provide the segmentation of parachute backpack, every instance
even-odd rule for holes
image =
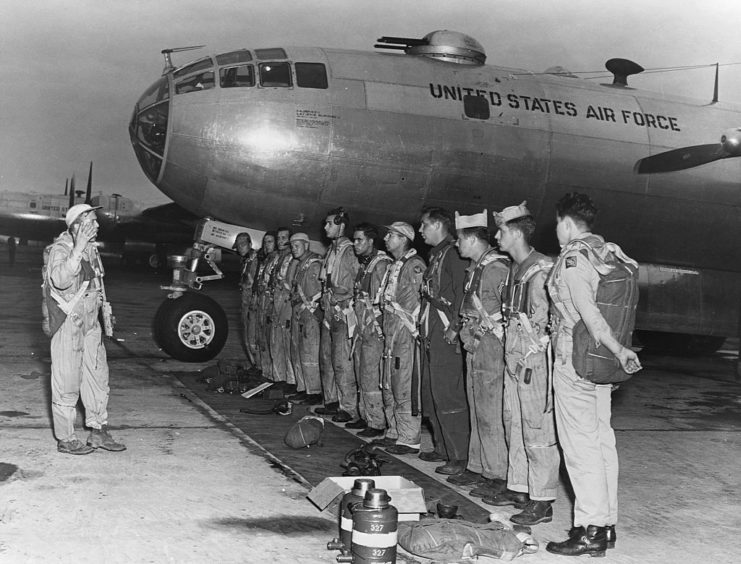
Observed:
[[[51,338],[61,326],[66,318],[66,314],[60,308],[52,295],[53,289],[49,279],[48,266],[50,252],[52,247],[56,244],[64,244],[66,243],[55,240],[55,242],[46,246],[43,252],[43,264],[41,272],[42,280],[41,288],[42,290],[42,301],[41,305],[42,321],[42,330],[47,337]],[[75,298],[76,302],[80,298]]]
[[[619,246],[613,243],[605,243],[604,248],[608,251],[603,258],[599,256],[592,243],[602,243],[596,236],[572,241],[569,245],[580,246],[579,252],[585,256],[596,269],[600,277],[595,298],[596,304],[601,314],[609,326],[615,339],[624,347],[629,348],[632,343],[632,334],[635,327],[636,310],[639,296],[638,281],[638,263],[623,253]],[[604,345],[595,342],[591,337],[584,323],[581,319],[573,328],[573,350],[572,359],[575,370],[579,376],[597,384],[619,383],[628,380],[632,375],[625,372],[616,358]]]

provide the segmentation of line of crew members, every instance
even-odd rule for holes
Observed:
[[[555,424],[549,310],[565,308],[558,295],[564,295],[562,275],[550,276],[555,262],[530,246],[536,222],[524,203],[493,214],[498,249],[491,245],[488,212],[464,216],[438,207],[423,209],[418,233],[430,249],[426,263],[414,249],[415,229],[405,221],[385,226],[385,251],[379,248],[379,228],[364,222],[349,230],[349,216],[341,207],[327,213],[324,230],[331,244],[324,258],[309,249],[309,236],[283,228],[265,234],[259,254],[252,249],[248,234],[240,234],[235,245],[243,258],[242,286],[245,347],[265,377],[281,385],[291,402],[315,405],[314,412],[354,430],[395,455],[418,455],[422,460],[443,463],[434,470],[492,506],[512,505],[523,511],[510,517],[515,524],[530,525],[551,521],[560,461]],[[563,543],[551,543],[559,554],[597,554],[604,543],[615,542],[617,464],[608,469],[607,486],[591,484],[591,467],[581,476],[576,474],[591,463],[568,460],[571,452],[603,452],[590,438],[577,438],[566,461],[575,490],[585,483],[586,497],[577,491],[574,535]],[[566,211],[560,221],[576,225],[573,237],[591,235],[579,211],[586,203],[575,193],[575,212]],[[430,423],[434,450],[419,453],[422,415]],[[598,507],[586,507],[593,490],[608,488],[609,499],[597,501]],[[599,541],[585,537],[597,520]],[[572,257],[558,267],[581,266]],[[559,436],[570,425],[559,418]],[[577,539],[579,520],[583,518],[583,535]]]

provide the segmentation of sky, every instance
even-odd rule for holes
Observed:
[[[205,44],[207,49],[174,55],[175,66],[205,54],[243,48],[301,45],[370,50],[378,36],[420,37],[439,28],[458,31],[476,38],[486,49],[488,64],[539,71],[558,65],[577,72],[602,70],[609,57],[631,58],[647,69],[725,63],[720,76],[720,101],[741,103],[741,64],[740,43],[741,2],[737,0],[622,0],[467,0],[458,3],[433,0],[95,0],[1,0],[0,69],[7,81],[0,90],[0,190],[62,193],[66,178],[76,175],[77,188],[85,186],[89,161],[94,161],[94,190],[125,195],[148,205],[168,201],[142,174],[130,144],[127,127],[134,105],[142,92],[160,76],[165,61],[159,51],[171,47]],[[680,72],[646,74],[629,79],[632,87],[711,100],[714,69],[705,68]]]

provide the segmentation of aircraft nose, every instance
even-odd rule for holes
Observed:
[[[170,100],[168,78],[164,75],[154,83],[142,94],[135,107],[129,127],[131,142],[140,165],[150,181],[156,185],[161,172],[165,156]]]

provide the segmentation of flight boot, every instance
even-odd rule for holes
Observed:
[[[445,456],[434,450],[430,451],[425,451],[421,452],[418,456],[419,459],[426,462],[444,462],[448,459]]]
[[[339,408],[339,402],[328,402],[324,406],[315,408],[313,412],[317,415],[337,415]]]
[[[617,537],[615,527],[615,525],[608,525],[604,527],[606,528],[607,548],[610,549],[614,549],[615,547]],[[576,528],[572,528],[569,532],[569,536],[575,535]]]
[[[350,429],[354,429],[359,430],[364,429],[368,426],[366,421],[361,418],[356,419],[358,420],[352,421],[351,421],[345,424],[345,428]]]
[[[450,476],[460,474],[466,470],[467,460],[451,460],[443,465],[435,468],[436,473]]]
[[[582,526],[572,528],[570,532],[570,538],[560,543],[550,542],[546,545],[546,550],[551,553],[568,556],[580,556],[586,554],[592,557],[604,557],[607,547],[607,540],[606,527],[601,527],[593,525],[589,525],[586,529]]]
[[[58,452],[67,454],[78,455],[83,455],[92,453],[95,449],[82,443],[78,438],[74,438],[68,441],[58,441]]]
[[[529,495],[526,493],[518,492],[506,489],[498,493],[491,497],[483,497],[483,502],[490,505],[499,506],[513,505],[516,509],[525,509],[530,500]]]
[[[521,513],[516,514],[510,517],[510,521],[517,524],[530,526],[535,524],[552,522],[553,512],[551,501],[539,500],[531,500]]]
[[[491,498],[498,494],[506,489],[506,481],[498,478],[486,479],[486,483],[473,488],[469,493],[470,496],[482,498],[486,497]]]
[[[110,451],[118,452],[126,450],[126,446],[125,445],[114,440],[108,430],[108,425],[104,425],[99,429],[93,428],[87,440],[87,445],[95,449],[101,448]]]
[[[615,547],[617,537],[616,532],[615,525],[608,525],[604,528],[606,529],[607,547],[609,549],[614,549]]]
[[[458,474],[452,475],[447,478],[446,481],[461,487],[483,484],[486,479],[481,474],[465,469],[464,471]]]

